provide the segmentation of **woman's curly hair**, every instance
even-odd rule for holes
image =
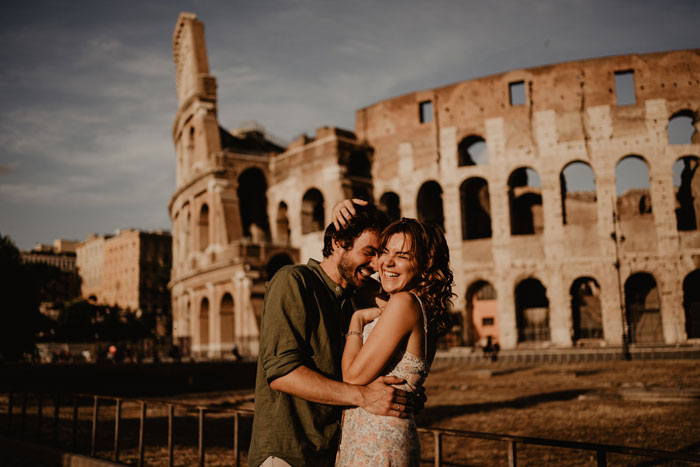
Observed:
[[[433,336],[438,337],[448,332],[453,323],[450,316],[450,311],[454,294],[452,290],[453,280],[453,274],[449,266],[449,249],[442,229],[431,222],[422,222],[415,219],[403,218],[390,224],[382,231],[379,242],[380,246],[380,252],[384,251],[389,238],[396,234],[403,234],[411,240],[410,253],[418,275],[418,281],[415,290],[422,302],[427,315],[428,327],[428,333]]]

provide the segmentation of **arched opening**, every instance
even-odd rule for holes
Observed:
[[[287,204],[283,201],[279,203],[277,214],[276,224],[277,228],[277,244],[288,245],[290,242],[290,231],[288,215],[288,211]]]
[[[687,275],[683,282],[683,291],[684,295],[683,302],[685,313],[686,332],[689,339],[700,338],[700,268]]]
[[[562,221],[564,225],[589,225],[597,222],[596,191],[595,175],[589,164],[580,161],[576,161],[569,164],[563,169],[560,175],[561,202],[562,204]]]
[[[485,238],[490,238],[492,234],[490,210],[490,199],[488,185],[487,181],[482,178],[475,177],[465,180],[460,186],[460,191],[462,222],[462,236],[463,240],[467,240]]]
[[[574,281],[570,289],[573,329],[573,340],[577,341],[581,339],[603,339],[603,331],[600,292],[600,287],[596,280],[590,277],[580,277]]]
[[[304,195],[302,201],[302,210],[301,214],[302,228],[302,234],[306,234],[324,230],[325,226],[325,214],[324,199],[322,194],[317,188],[310,188]]]
[[[400,198],[396,193],[392,192],[385,192],[381,197],[379,203],[379,209],[386,215],[389,222],[392,222],[401,218]]]
[[[293,260],[292,260],[288,254],[281,253],[272,257],[268,262],[266,268],[266,276],[267,280],[271,279],[279,269],[286,265],[294,264]]]
[[[625,283],[625,301],[630,334],[629,338],[631,343],[664,343],[660,305],[660,298],[655,279],[650,273],[636,273],[629,277]]]
[[[700,142],[695,126],[696,120],[696,115],[692,110],[684,109],[674,114],[669,120],[667,127],[667,133],[668,143],[672,145],[691,144]]]
[[[473,346],[485,347],[490,337],[492,344],[499,343],[499,330],[498,317],[497,296],[495,288],[487,281],[480,280],[473,283],[468,287],[466,297],[466,305],[467,309],[466,317],[465,342]]]
[[[372,194],[372,186],[371,163],[368,157],[364,151],[354,151],[349,155],[346,171],[346,175],[348,182],[346,186],[346,196],[363,199],[368,201],[373,199]]]
[[[199,228],[199,250],[204,251],[209,244],[209,210],[207,204],[203,204],[200,211],[198,226]]]
[[[264,173],[259,169],[255,167],[251,167],[244,170],[238,177],[238,186],[237,190],[243,236],[251,239],[255,242],[263,242],[268,240],[270,235],[270,231],[267,213],[267,202],[266,193],[267,185]]]
[[[549,316],[549,302],[546,294],[546,290],[539,280],[532,278],[528,278],[519,283],[515,289],[516,320],[518,331],[518,342],[538,342],[550,340]]]
[[[208,346],[209,342],[209,302],[207,298],[203,298],[200,305],[199,322],[199,338],[200,350],[203,351],[205,350],[205,346]]]
[[[682,231],[693,231],[698,229],[698,219],[700,219],[700,172],[697,171],[700,164],[700,159],[695,156],[683,156],[674,163],[672,170],[673,174],[673,182],[676,199],[676,204],[675,211],[677,223],[677,230]]]
[[[487,146],[483,138],[476,135],[470,135],[461,140],[458,146],[458,165],[460,166],[488,165],[488,151]]]
[[[220,336],[222,347],[231,347],[234,342],[234,303],[231,294],[227,293],[222,298],[220,308]]]
[[[650,194],[650,183],[648,167],[644,159],[636,155],[631,155],[623,158],[619,161],[615,169],[616,181],[617,207],[618,218],[622,221],[639,219],[652,214],[652,208]]]
[[[509,189],[509,199],[510,213],[511,235],[522,235],[539,234],[543,232],[544,228],[544,220],[542,208],[541,185],[540,178],[537,172],[531,168],[523,167],[513,171],[509,177],[508,183]]]
[[[441,187],[436,181],[428,181],[423,184],[418,192],[417,201],[418,220],[425,222],[426,221],[436,223],[444,232],[444,220],[443,201],[442,196],[443,192]]]

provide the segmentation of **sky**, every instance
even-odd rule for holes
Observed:
[[[3,25],[0,36],[0,234],[9,235],[22,250],[58,238],[83,240],[90,233],[109,233],[123,228],[171,229],[167,206],[175,185],[175,156],[170,132],[177,106],[171,45],[174,27],[180,11],[194,12],[204,24],[211,72],[218,80],[219,122],[228,129],[256,120],[271,134],[287,141],[324,125],[354,129],[355,110],[394,96],[515,69],[602,56],[700,47],[700,3],[696,0],[541,0],[434,0],[430,2],[414,0],[351,1],[290,0],[180,1],[29,0],[3,4]]]

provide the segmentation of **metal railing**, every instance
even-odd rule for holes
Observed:
[[[87,394],[73,394],[68,397],[72,407],[70,446],[75,453],[78,449],[79,410],[82,403],[92,402],[89,455],[97,457],[98,430],[100,411],[108,400],[113,404],[113,443],[111,449],[111,461],[120,462],[123,402],[138,404],[138,432],[137,463],[139,467],[144,466],[145,434],[149,407],[158,406],[167,410],[167,466],[174,466],[175,436],[174,424],[176,408],[184,408],[190,413],[197,413],[197,463],[204,467],[206,458],[205,429],[207,415],[216,413],[233,418],[232,448],[233,452],[232,464],[238,467],[241,461],[240,430],[241,417],[252,417],[253,410],[237,408],[224,408],[208,405],[177,402],[139,399]],[[450,429],[418,427],[418,432],[433,436],[433,460],[436,467],[443,466],[443,440],[448,437],[497,441],[507,443],[507,466],[518,467],[518,446],[529,445],[561,448],[595,453],[598,467],[607,466],[608,457],[610,453],[649,458],[655,461],[666,461],[675,460],[700,463],[700,454],[681,451],[677,452],[594,443],[581,442]],[[27,433],[28,406],[31,398],[30,393],[21,392],[18,402],[16,393],[7,393],[7,432],[24,437]],[[31,393],[35,395],[32,405],[33,415],[36,419],[33,435],[42,435],[44,424],[45,393]],[[61,401],[66,395],[54,394],[51,398],[53,402],[53,415],[50,424],[50,443],[57,445],[59,430]],[[15,427],[15,418],[20,415],[19,426]],[[15,415],[16,405],[20,405],[20,413]],[[41,436],[35,436],[34,440],[41,441]],[[15,428],[19,428],[18,432],[12,432]]]

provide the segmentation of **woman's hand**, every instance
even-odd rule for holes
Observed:
[[[368,323],[374,320],[381,314],[382,310],[376,306],[372,308],[368,308],[355,311],[353,315],[353,319],[357,319],[362,328]]]
[[[346,199],[336,204],[332,210],[332,221],[337,231],[346,226],[347,223],[356,213],[354,205],[356,204],[360,206],[365,206],[369,203],[364,200],[356,198],[351,199]]]

